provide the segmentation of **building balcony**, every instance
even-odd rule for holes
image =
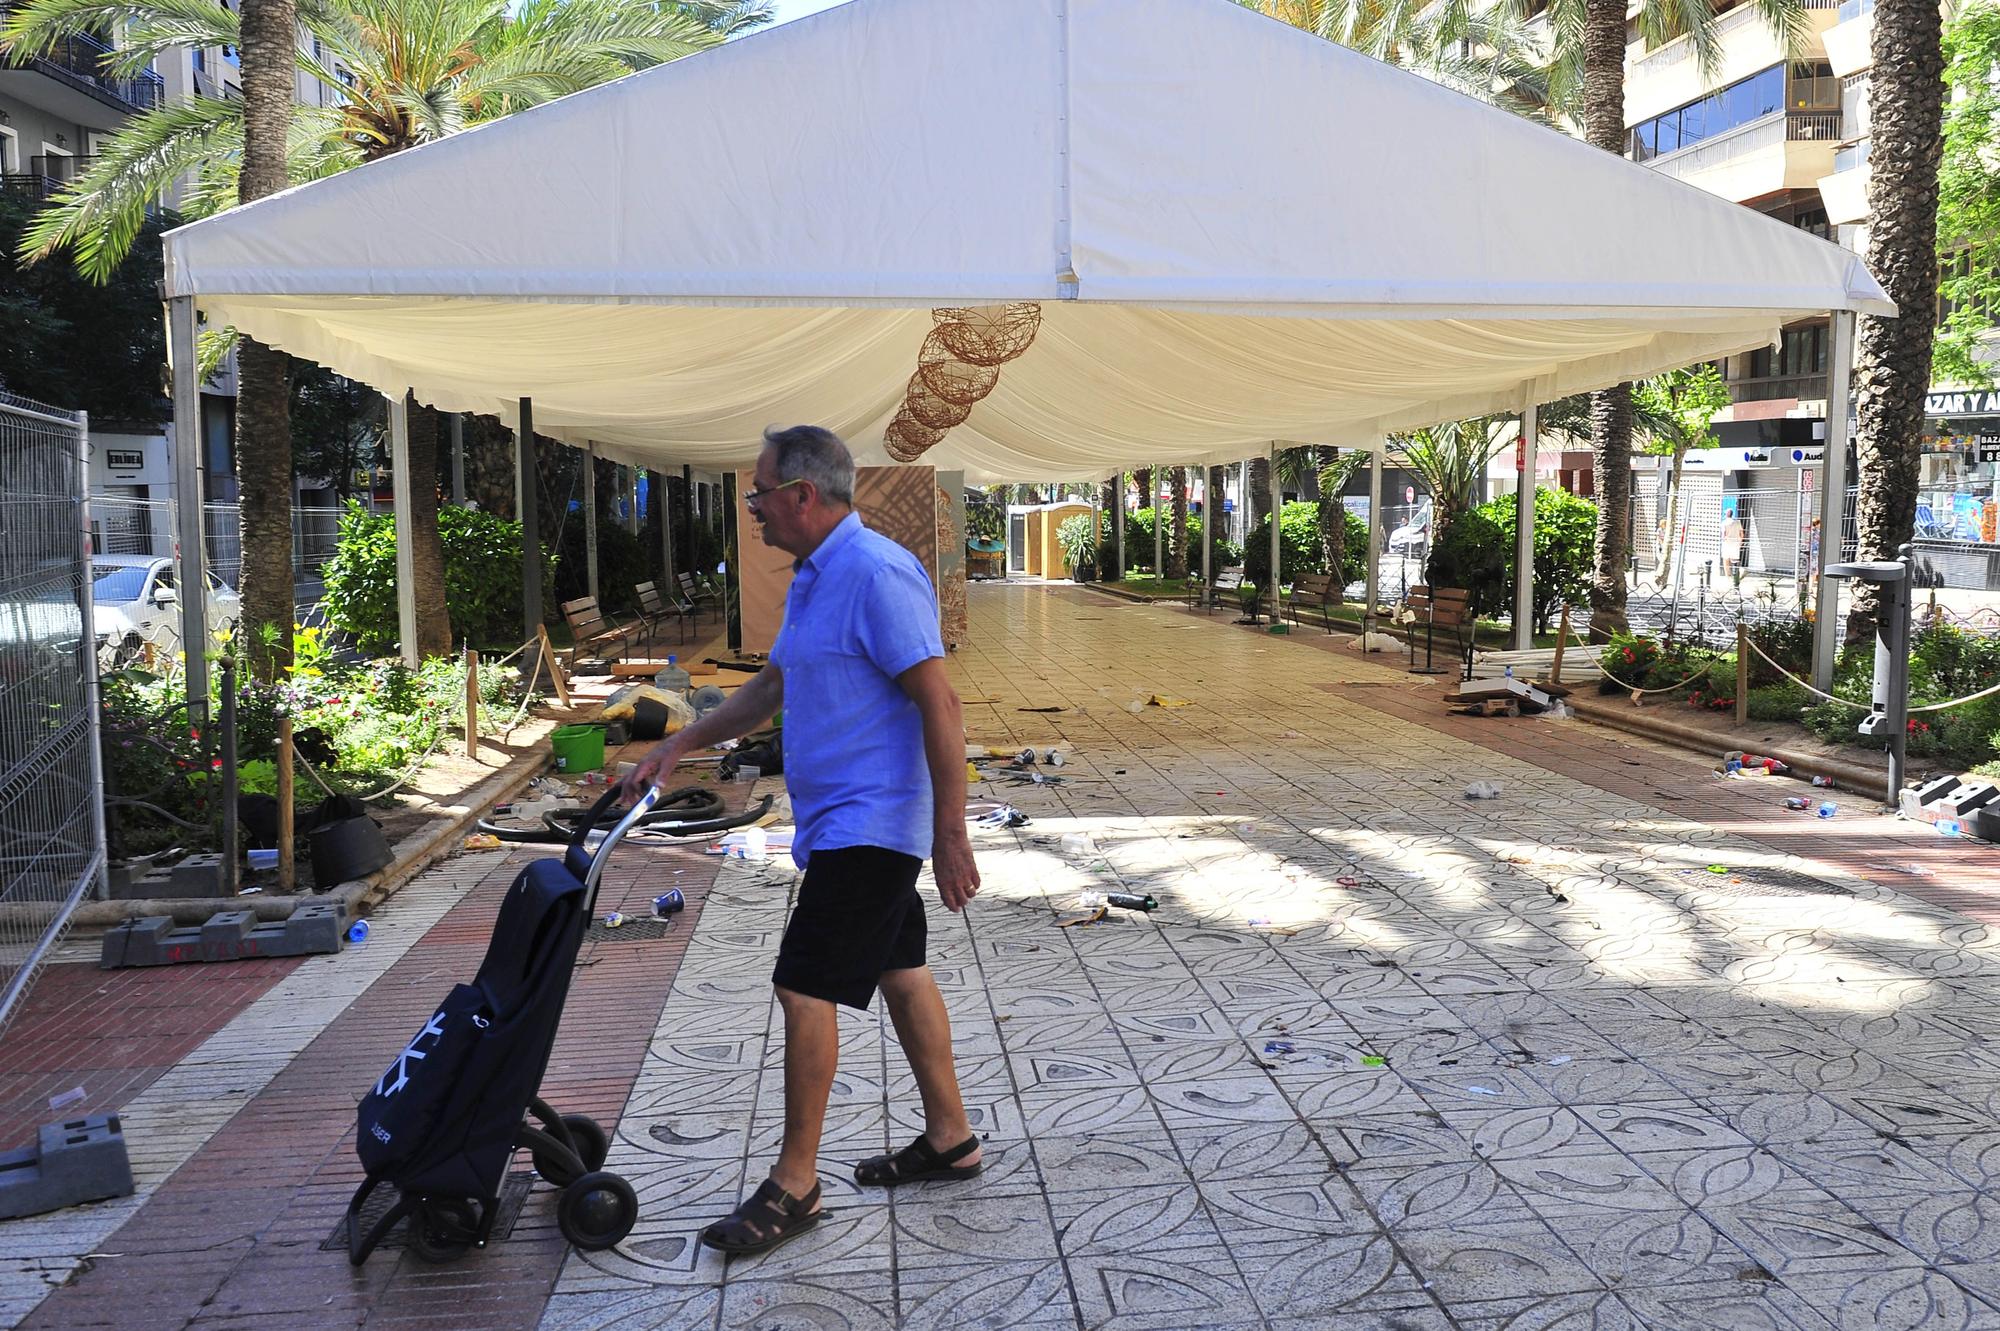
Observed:
[[[1732,403],[1823,399],[1827,392],[1827,375],[1823,372],[1815,374],[1750,377],[1727,380],[1726,384]]]
[[[1872,67],[1872,35],[1874,0],[1846,0],[1838,12],[1840,21],[1824,33],[1823,42],[1828,62],[1837,77],[1846,78]]]
[[[1832,173],[1835,148],[1841,132],[1841,116],[1836,112],[1777,112],[1686,148],[1650,159],[1646,165],[1735,202],[1745,202],[1783,191],[1815,188],[1820,179]]]
[[[165,81],[151,68],[130,76],[115,75],[108,66],[114,50],[97,40],[81,35],[64,38],[48,55],[21,59],[0,68],[0,90],[74,123],[96,129],[114,129],[128,117],[164,104]],[[5,14],[6,5],[0,5],[0,16]]]
[[[1787,53],[1782,37],[1771,30],[1748,4],[1723,13],[1714,23],[1721,52],[1720,65],[1711,79],[1703,77],[1691,40],[1683,36],[1648,52],[1629,47],[1625,88],[1625,109],[1628,122],[1635,124],[1695,100],[1715,90],[1778,64],[1826,58],[1822,35],[1839,22],[1838,0],[1806,0],[1807,26],[1798,55]]]
[[[1841,225],[1864,222],[1869,216],[1868,195],[1871,174],[1868,157],[1869,140],[1864,140],[1840,149],[1835,153],[1833,173],[1820,179],[1817,184],[1830,224]]]
[[[64,186],[78,178],[96,159],[92,157],[36,156],[29,159],[28,170],[0,175],[0,185],[10,193],[23,194],[39,200],[51,198]]]

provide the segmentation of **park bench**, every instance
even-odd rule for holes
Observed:
[[[1297,578],[1286,601],[1293,623],[1301,622],[1300,613],[1304,606],[1317,606],[1328,632],[1332,631],[1330,608],[1343,602],[1344,586],[1331,574],[1306,574]]]
[[[563,603],[561,609],[572,635],[568,668],[574,674],[578,662],[587,651],[601,660],[609,660],[611,656],[626,649],[636,639],[644,636],[644,627],[637,623],[625,624],[608,618],[601,609],[596,598],[587,596]]]
[[[1474,623],[1468,590],[1460,588],[1436,587],[1419,584],[1409,588],[1399,615],[1407,630],[1412,673],[1429,674],[1444,673],[1432,663],[1435,639],[1440,629],[1449,631],[1457,655],[1463,663],[1463,678],[1470,678]],[[1424,640],[1424,666],[1416,667],[1417,642],[1420,631]]]
[[[1197,575],[1187,585],[1185,593],[1185,603],[1188,609],[1205,609],[1212,613],[1221,604],[1235,602],[1237,589],[1242,585],[1242,571],[1238,569],[1228,572],[1218,571],[1212,584],[1205,587]]]
[[[651,638],[670,616],[679,619],[681,626],[680,638],[685,641],[687,624],[695,616],[695,607],[683,597],[670,601],[661,596],[654,581],[636,583],[634,588],[640,619],[646,626],[646,635]]]

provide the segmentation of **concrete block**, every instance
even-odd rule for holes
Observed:
[[[127,921],[106,931],[101,946],[100,967],[105,969],[339,952],[345,945],[345,905],[331,901],[311,901],[298,906],[289,918],[259,924],[252,910],[219,911],[200,927],[173,928],[171,918],[163,916]]]
[[[1953,817],[1964,819],[1974,811],[2000,798],[2000,788],[1991,783],[1975,779],[1967,779],[1947,794],[1941,802],[1941,807]]]
[[[38,1146],[0,1155],[0,1220],[32,1215],[73,1205],[133,1194],[135,1185],[118,1115],[91,1116],[40,1126]]]
[[[201,854],[190,856],[172,867],[172,889],[167,895],[179,898],[222,897],[224,893],[222,860],[220,854]]]
[[[1916,801],[1921,806],[1926,806],[1946,797],[1961,784],[1961,778],[1955,775],[1939,776],[1916,789]]]
[[[114,900],[147,900],[172,898],[186,894],[176,890],[171,869],[155,868],[137,875],[129,871],[115,872],[108,879],[108,898]]]

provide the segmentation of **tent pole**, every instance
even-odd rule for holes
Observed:
[[[1282,582],[1280,529],[1283,504],[1282,489],[1278,471],[1279,451],[1277,443],[1273,441],[1270,447],[1271,522],[1269,544],[1270,563],[1271,625],[1278,626],[1281,607],[1281,586]]]
[[[1850,375],[1856,316],[1850,311],[1837,311],[1832,314],[1828,353],[1828,396],[1820,507],[1820,531],[1813,643],[1813,684],[1822,691],[1831,691],[1841,626],[1837,623],[1839,582],[1826,574],[1827,566],[1841,561],[1845,521]]]
[[[412,670],[420,665],[414,574],[413,496],[410,470],[409,397],[407,392],[400,392],[387,403],[393,491],[395,497],[393,521],[396,545],[396,593],[401,659]]]
[[[450,414],[449,433],[451,452],[451,485],[452,501],[454,505],[463,506],[466,500],[465,487],[464,454],[464,414],[455,412]]]
[[[1538,406],[1531,404],[1523,408],[1520,426],[1521,433],[1518,457],[1520,463],[1517,493],[1516,595],[1514,610],[1514,648],[1523,652],[1533,647],[1534,545],[1534,509],[1539,442]]]
[[[535,639],[543,625],[542,588],[542,550],[539,537],[538,499],[535,493],[538,478],[534,452],[535,448],[531,399],[523,396],[519,401],[519,421],[516,434],[517,506],[521,513],[523,548],[523,582],[522,591],[524,638]],[[529,647],[523,673],[533,672],[538,647]]]
[[[596,454],[594,442],[586,445],[583,505],[585,520],[585,564],[587,595],[594,600],[600,600],[596,469]]]
[[[1117,568],[1117,580],[1123,582],[1127,566],[1125,531],[1125,491],[1126,473],[1121,470],[1115,477],[1116,507],[1113,517],[1115,533]]]
[[[1215,497],[1210,491],[1211,468],[1205,465],[1200,472],[1203,478],[1202,501],[1202,522],[1203,538],[1201,562],[1202,591],[1201,604],[1206,607],[1212,604],[1213,589],[1212,566],[1212,552],[1215,523],[1218,519],[1218,509]]]
[[[1251,497],[1250,474],[1250,462],[1246,458],[1238,465],[1238,522],[1235,527],[1241,543],[1247,551],[1250,536],[1254,528],[1254,515]]]
[[[1364,637],[1363,648],[1367,648],[1366,635],[1374,632],[1379,611],[1382,528],[1382,476],[1386,445],[1385,439],[1380,441],[1381,446],[1371,451],[1368,467],[1368,535],[1366,551],[1366,604],[1363,623]]]
[[[639,502],[638,489],[640,470],[637,465],[626,467],[624,474],[628,500],[625,520],[628,533],[636,537],[639,533],[641,524],[638,506]],[[657,471],[653,475],[653,482],[657,482],[659,478]]]
[[[199,725],[207,720],[209,666],[205,649],[208,639],[205,595],[187,595],[187,589],[200,589],[206,586],[206,560],[202,458],[205,444],[202,432],[200,390],[196,359],[196,313],[192,296],[170,298],[166,305],[173,395],[176,562],[176,581],[181,593],[179,613],[186,672],[186,695],[190,725]]]

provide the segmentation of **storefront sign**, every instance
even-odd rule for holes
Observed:
[[[1928,416],[1941,417],[2000,415],[2000,393],[1992,390],[1938,391],[1927,395],[1925,411]]]
[[[2000,433],[1990,432],[1982,432],[1973,436],[1972,445],[1978,461],[1983,464],[2000,463]]]

